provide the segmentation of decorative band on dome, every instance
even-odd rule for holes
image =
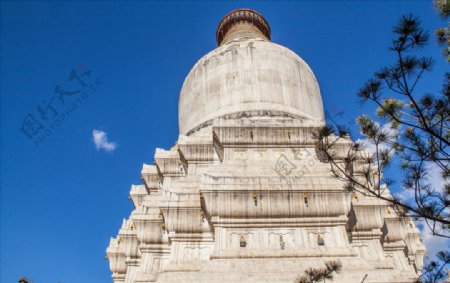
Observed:
[[[270,40],[271,31],[268,23],[264,17],[256,11],[249,9],[238,9],[229,13],[223,17],[219,24],[218,28],[216,32],[216,42],[219,47],[225,36],[230,29],[235,25],[239,23],[244,22],[250,23],[256,27],[262,32],[265,37]]]

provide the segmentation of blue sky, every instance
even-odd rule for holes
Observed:
[[[111,282],[108,264],[104,257],[110,236],[115,236],[123,219],[132,211],[132,204],[127,198],[131,184],[138,184],[142,163],[152,163],[155,147],[170,148],[178,137],[177,106],[178,96],[183,80],[196,61],[215,47],[215,30],[222,16],[234,8],[249,7],[261,12],[271,24],[273,41],[292,49],[310,65],[319,81],[325,108],[330,113],[344,112],[339,122],[351,121],[359,114],[373,108],[360,106],[354,93],[372,73],[392,58],[387,49],[391,36],[391,28],[402,15],[410,12],[420,17],[426,29],[431,30],[446,24],[434,11],[431,1],[309,2],[292,1],[284,2],[72,2],[1,2],[1,277],[0,282],[16,282],[20,276],[26,276],[34,282],[92,282],[101,283]],[[63,112],[66,106],[77,103],[77,108],[69,113],[37,147],[21,129],[25,119],[39,118],[38,106],[48,105],[51,100],[54,110],[47,107],[45,113],[50,122],[54,111]],[[448,67],[440,55],[440,49],[432,44],[422,52],[436,58],[435,72],[425,77],[419,90],[437,92],[442,86],[442,75]],[[98,130],[97,145],[93,142],[93,130]],[[44,131],[35,125],[33,133]],[[70,76],[72,70],[81,77]],[[58,85],[60,95],[54,93]]]

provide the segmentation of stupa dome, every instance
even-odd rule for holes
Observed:
[[[216,39],[219,46],[200,59],[189,72],[183,84],[179,99],[178,113],[180,134],[188,135],[194,131],[210,124],[214,118],[230,115],[246,115],[291,116],[300,118],[310,125],[320,126],[324,124],[324,115],[319,86],[314,74],[308,64],[295,53],[287,48],[270,41],[270,27],[266,20],[258,13],[252,10],[240,9],[231,12],[222,19],[216,33]]]

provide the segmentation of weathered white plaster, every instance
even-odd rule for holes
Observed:
[[[181,134],[188,134],[196,127],[215,118],[228,114],[260,110],[277,112],[305,118],[320,124],[324,122],[323,106],[317,81],[309,66],[297,55],[289,49],[274,43],[256,38],[240,41],[234,41],[217,48],[206,55],[196,63],[186,78],[181,91],[179,101],[179,125]]]

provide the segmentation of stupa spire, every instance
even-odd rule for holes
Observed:
[[[220,46],[238,38],[259,38],[267,40],[270,40],[271,32],[270,27],[266,19],[262,15],[255,11],[250,9],[236,9],[224,16],[220,22],[216,34],[217,45]]]

